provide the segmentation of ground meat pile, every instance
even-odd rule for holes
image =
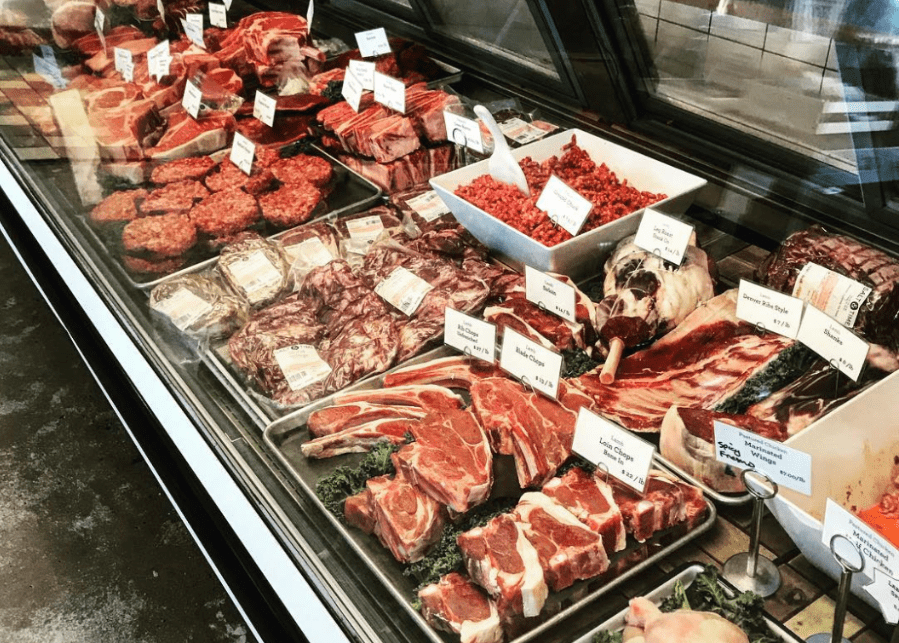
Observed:
[[[565,145],[561,157],[554,156],[538,164],[528,156],[520,161],[532,195],[526,198],[515,186],[499,183],[489,175],[480,176],[469,184],[457,188],[456,194],[511,226],[547,246],[552,246],[572,238],[568,232],[551,221],[545,212],[535,207],[539,196],[550,176],[555,175],[573,189],[594,204],[580,232],[590,230],[664,199],[667,195],[641,191],[629,185],[626,179],[621,181],[604,163],[598,166],[578,144],[573,135],[571,142]]]

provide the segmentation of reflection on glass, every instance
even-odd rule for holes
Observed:
[[[385,0],[389,3],[399,5],[403,7],[412,9],[411,0]]]

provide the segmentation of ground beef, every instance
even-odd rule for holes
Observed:
[[[258,163],[254,163],[251,174],[247,174],[229,160],[225,160],[220,164],[219,168],[208,175],[205,180],[206,185],[213,193],[234,188],[242,188],[252,194],[259,194],[265,191],[272,189],[276,186],[276,180],[274,174],[266,168],[261,167]]]
[[[333,168],[330,162],[322,158],[305,154],[298,154],[292,157],[281,159],[272,164],[269,169],[273,172],[279,181],[286,184],[293,183],[299,180],[305,181],[317,187],[321,187],[328,183],[333,176]]]
[[[138,218],[138,204],[146,198],[149,193],[144,189],[135,189],[133,190],[121,191],[112,193],[91,210],[90,217],[91,221],[98,224],[127,222]]]
[[[141,256],[147,259],[155,260],[180,256],[194,245],[197,240],[197,233],[196,228],[188,216],[179,214],[168,214],[166,215],[145,217],[137,219],[127,224],[122,233],[122,243],[126,253]]]
[[[190,213],[190,218],[200,231],[213,236],[222,236],[234,234],[251,226],[259,219],[259,211],[255,198],[237,187],[214,193],[195,206]]]
[[[151,181],[156,184],[166,184],[188,179],[199,181],[203,179],[217,163],[209,156],[192,157],[174,160],[154,168],[151,174]]]
[[[208,196],[209,192],[199,181],[191,180],[177,181],[151,191],[141,204],[140,209],[142,213],[147,215],[160,214],[187,213],[193,206],[197,202]]]
[[[159,260],[151,260],[124,254],[122,258],[125,267],[133,273],[153,275],[165,275],[177,271],[185,265],[186,261],[183,257],[176,257]]]
[[[269,222],[278,227],[288,228],[308,221],[316,207],[321,200],[321,193],[316,187],[306,182],[298,181],[293,183],[284,185],[276,191],[260,196],[259,201],[263,217]]]

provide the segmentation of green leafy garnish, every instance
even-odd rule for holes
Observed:
[[[389,456],[401,447],[386,441],[375,445],[356,467],[338,466],[330,473],[319,480],[316,486],[316,492],[326,508],[340,518],[344,518],[343,507],[345,499],[362,491],[365,487],[365,483],[371,478],[383,475],[391,475],[396,472]]]

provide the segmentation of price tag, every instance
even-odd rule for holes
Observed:
[[[870,287],[809,261],[803,268],[798,275],[792,292],[793,296],[803,300],[832,317],[848,328],[853,328],[860,308],[872,291]]]
[[[230,10],[230,8],[232,4],[232,0],[223,0],[226,10]]]
[[[822,542],[829,548],[832,536],[838,534],[844,536],[860,550],[865,560],[865,574],[870,577],[876,568],[891,574],[899,574],[899,552],[891,543],[858,517],[848,511],[828,497],[826,502],[822,534]]]
[[[349,61],[349,69],[360,83],[363,89],[368,90],[374,90],[374,85],[375,63],[371,62],[355,60]]]
[[[371,245],[375,239],[377,239],[384,230],[383,221],[379,215],[348,220],[346,223],[347,229],[351,239],[366,245]]]
[[[569,321],[575,322],[575,291],[574,287],[533,268],[525,265],[526,289],[526,298],[534,304]]]
[[[524,336],[510,327],[505,327],[500,357],[500,366],[525,384],[555,399],[558,395],[558,388],[563,359],[561,354],[546,348]]]
[[[457,144],[465,146],[478,153],[485,154],[482,135],[478,121],[463,116],[446,111],[443,114],[448,137],[452,141]]]
[[[335,258],[330,251],[318,237],[312,237],[297,244],[286,246],[284,249],[290,260],[292,268],[299,260],[303,266],[316,267],[324,266]]]
[[[655,452],[655,446],[583,407],[578,412],[572,448],[575,452],[640,493],[644,491]]]
[[[644,213],[634,240],[634,244],[646,251],[660,256],[665,260],[680,266],[693,232],[693,227],[676,219],[647,208]]]
[[[875,568],[873,574],[873,582],[863,587],[879,604],[886,623],[895,625],[899,620],[899,581],[889,575],[878,568]]]
[[[147,56],[148,70],[150,75],[159,79],[168,75],[171,58],[169,48],[169,41],[167,40],[161,42],[148,51]]]
[[[342,87],[341,94],[356,113],[359,111],[363,89],[362,85],[351,70],[347,70]]]
[[[42,76],[46,81],[58,89],[66,88],[67,84],[66,80],[62,77],[61,72],[55,61],[55,57],[51,60],[32,54],[35,72]]]
[[[292,391],[301,390],[326,378],[331,372],[331,366],[321,358],[314,346],[303,344],[298,344],[273,351],[273,355],[289,386]]]
[[[240,133],[235,132],[230,157],[231,162],[238,166],[242,171],[248,175],[251,173],[253,160],[255,155],[255,144]]]
[[[375,292],[385,300],[408,316],[414,314],[429,291],[433,289],[433,286],[404,267],[396,267],[390,275],[376,286]]]
[[[795,339],[798,333],[804,306],[802,300],[758,285],[741,279],[739,286],[736,314],[737,317],[750,323],[759,326],[765,330],[775,332],[787,337]]]
[[[205,45],[203,33],[203,18],[202,14],[194,13],[187,13],[182,21],[185,34],[192,43],[201,48],[205,49]]]
[[[764,438],[752,432],[740,429],[715,419],[714,428],[716,459],[721,462],[733,465],[741,469],[754,469],[764,473],[777,484],[810,496],[812,492],[811,483],[812,460],[809,454],[783,445],[779,442]]]
[[[593,206],[592,202],[586,199],[555,176],[551,176],[547,182],[536,203],[536,207],[546,212],[551,220],[574,236],[578,233]]]
[[[500,129],[506,137],[522,145],[529,143],[544,137],[551,132],[549,130],[540,128],[515,117],[498,124]]]
[[[164,4],[163,0],[157,0],[156,5],[160,16],[164,21],[165,17],[165,11]]]
[[[374,77],[374,100],[379,103],[398,112],[405,113],[405,86],[403,82],[392,78],[379,72],[375,72]]]
[[[212,310],[212,305],[186,288],[180,287],[164,299],[154,302],[151,308],[169,318],[179,330],[185,331],[199,319]]]
[[[431,190],[406,201],[406,204],[427,221],[431,222],[449,213],[449,210],[444,202],[435,191]]]
[[[198,118],[202,97],[202,93],[199,87],[191,81],[188,81],[185,86],[185,91],[182,101],[182,105],[187,112],[195,119]]]
[[[445,310],[444,343],[468,355],[493,363],[495,359],[496,325],[479,319],[447,307]]]
[[[133,69],[134,69],[132,53],[127,49],[115,47],[114,50],[114,62],[116,71],[122,74],[126,82],[133,82]]]
[[[227,8],[225,4],[213,3],[212,2],[208,3],[210,24],[213,26],[225,29],[227,28]]]
[[[258,90],[256,90],[254,103],[253,116],[271,128],[274,123],[277,101],[275,98],[267,96]]]
[[[307,36],[311,36],[311,28],[313,20],[314,14],[314,0],[309,0],[306,16],[307,26]]]
[[[356,33],[355,36],[360,53],[363,58],[375,57],[384,54],[390,53],[391,50],[384,27]]]
[[[263,251],[257,250],[241,257],[236,261],[228,262],[223,268],[231,274],[235,282],[243,289],[250,304],[254,305],[264,300],[269,293],[270,289],[278,285],[283,280],[283,275],[280,269],[273,264]]]
[[[106,44],[104,32],[106,19],[104,12],[96,6],[95,10],[94,23],[95,29],[98,34],[101,43],[101,47],[105,52],[106,48]]]
[[[870,345],[844,326],[812,305],[808,305],[805,309],[797,338],[801,342],[820,355],[854,381],[857,381],[864,366]]]

